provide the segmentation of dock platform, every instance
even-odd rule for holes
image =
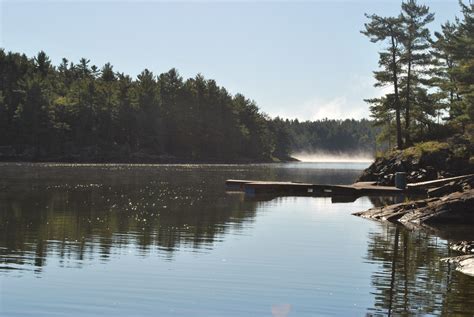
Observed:
[[[421,190],[413,188],[401,189],[391,186],[379,186],[374,182],[360,182],[349,185],[326,185],[306,183],[292,182],[261,181],[249,180],[240,180],[230,179],[226,181],[226,189],[230,191],[242,191],[249,195],[268,194],[288,195],[309,196],[321,196],[325,197],[330,196],[364,196],[377,195],[379,196],[386,195],[390,196],[404,194],[419,194]]]

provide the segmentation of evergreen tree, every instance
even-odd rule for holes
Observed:
[[[145,70],[134,79],[122,73],[116,73],[109,62],[100,69],[91,65],[88,59],[82,58],[77,65],[64,58],[57,68],[52,65],[47,55],[43,51],[33,58],[0,50],[0,146],[6,146],[16,152],[16,158],[38,159],[61,159],[91,161],[132,160],[156,160],[173,156],[181,160],[246,161],[267,161],[279,158],[285,159],[293,152],[304,150],[353,151],[360,149],[373,151],[374,130],[370,121],[336,120],[327,120],[312,122],[301,122],[294,120],[272,119],[260,111],[256,103],[240,94],[232,95],[214,81],[199,75],[184,81],[174,68],[156,77],[150,70]]]
[[[138,108],[140,112],[139,117],[141,132],[141,143],[140,148],[149,150],[153,154],[160,154],[163,150],[163,136],[161,132],[161,127],[162,121],[160,107],[160,103],[158,86],[154,74],[147,69],[146,69],[137,76],[136,93]]]
[[[412,118],[412,108],[417,106],[416,102],[417,98],[415,94],[419,92],[423,95],[427,93],[422,88],[423,80],[423,76],[428,70],[432,60],[428,50],[430,47],[430,30],[425,26],[434,20],[434,14],[429,12],[429,8],[424,5],[419,5],[416,0],[409,0],[402,3],[402,13],[401,17],[402,23],[402,33],[400,36],[403,47],[403,52],[401,60],[405,73],[403,81],[405,120],[405,144],[411,144],[410,135],[410,129]],[[418,104],[419,108],[416,112],[422,116],[424,112],[420,110],[423,106]]]
[[[460,99],[453,104],[450,111],[451,119],[461,125],[463,130],[468,123],[474,121],[474,4],[467,5],[460,2],[461,9],[463,15],[457,26],[456,32],[449,39],[446,50],[450,55],[454,61],[453,67],[449,70],[449,74],[453,77]]]
[[[456,81],[452,73],[456,63],[453,55],[449,50],[448,44],[452,41],[458,26],[453,23],[447,22],[441,26],[443,32],[434,32],[435,39],[431,40],[432,48],[431,53],[433,57],[434,67],[433,75],[430,83],[432,87],[436,87],[438,91],[433,95],[436,99],[435,107],[438,112],[437,114],[438,124],[442,111],[447,110],[452,114],[446,119],[450,120],[454,117],[455,105],[460,99]]]
[[[371,99],[370,103],[384,103],[385,108],[395,111],[396,132],[397,146],[399,148],[403,147],[401,121],[401,107],[399,87],[402,68],[401,62],[402,52],[402,47],[401,38],[403,30],[403,21],[402,17],[383,17],[376,15],[365,15],[371,21],[365,24],[365,30],[360,32],[370,38],[371,42],[383,42],[387,44],[387,48],[383,51],[379,53],[379,67],[382,69],[374,72],[374,76],[377,81],[375,87],[387,86],[388,85],[393,86],[394,92],[392,97],[381,100]],[[378,117],[378,112],[373,112],[374,117]],[[390,101],[389,105],[386,101]]]

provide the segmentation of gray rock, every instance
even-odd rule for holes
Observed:
[[[374,208],[361,212],[354,213],[354,215],[366,218],[383,221],[398,222],[403,224],[418,225],[437,223],[449,223],[474,224],[474,189],[461,192],[456,192],[441,198],[431,198],[415,201]]]
[[[462,273],[472,276],[474,276],[474,255],[463,255],[461,256],[453,257],[441,259],[441,261],[454,264],[456,268],[456,270]]]
[[[474,253],[474,241],[459,241],[461,242],[454,243],[450,245],[450,248],[453,250],[462,252],[467,253]]]
[[[463,190],[463,186],[459,182],[457,183],[454,181],[439,187],[430,189],[428,191],[428,196],[431,197],[438,197],[449,194],[450,193]]]

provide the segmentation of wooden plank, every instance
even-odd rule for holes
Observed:
[[[369,184],[364,185],[360,184],[354,184],[352,185],[339,185],[336,187],[345,187],[352,188],[356,190],[358,195],[374,195],[395,194],[399,194],[406,193],[406,190],[404,190],[397,188],[393,186],[380,186]]]
[[[239,190],[244,190],[245,185],[250,184],[255,184],[252,186],[268,186],[272,187],[289,186],[296,186],[300,185],[305,186],[310,186],[313,184],[308,184],[296,182],[288,182],[268,181],[246,180],[242,180],[228,179],[230,180],[226,180],[225,184],[227,189],[232,190],[230,189]]]
[[[426,188],[438,186],[457,180],[474,177],[473,174],[459,176],[423,182],[408,184],[405,190],[397,188],[393,186],[379,186],[374,182],[360,182],[349,185],[332,185],[316,184],[293,182],[264,181],[252,180],[242,180],[230,179],[226,181],[226,189],[233,190],[243,191],[249,194],[272,193],[284,194],[315,195],[325,196],[344,195],[348,196],[377,195],[388,195],[409,193],[416,194],[426,193]]]
[[[416,188],[420,188],[435,187],[448,183],[452,181],[459,180],[466,178],[474,177],[474,174],[467,174],[469,175],[464,175],[453,177],[428,181],[407,184],[407,187]]]
[[[312,184],[301,183],[285,182],[256,181],[243,184],[243,188],[246,194],[250,194],[253,195],[257,194],[280,193],[294,193],[303,194],[312,193]]]
[[[228,179],[230,180],[226,180],[225,185],[227,190],[231,190],[242,191],[243,189],[243,185],[250,182],[254,182],[253,181],[247,180],[242,180]]]
[[[356,183],[351,185],[330,185],[305,183],[287,182],[264,181],[242,180],[226,180],[226,188],[242,191],[249,195],[264,194],[296,195],[313,196],[351,196],[374,195],[390,195],[406,193],[409,190],[404,190],[391,186],[378,186],[373,182]]]
[[[367,182],[357,182],[353,184],[352,185],[352,186],[357,187],[362,187],[373,186],[377,184],[377,182],[375,181],[369,181]]]

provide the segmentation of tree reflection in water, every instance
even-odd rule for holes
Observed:
[[[289,180],[318,183],[349,183],[360,171],[311,170],[258,166],[179,166],[96,166],[76,168],[69,167],[13,166],[0,165],[0,275],[22,274],[27,270],[35,270],[40,277],[48,262],[57,261],[64,267],[81,267],[97,260],[108,263],[113,256],[127,252],[135,252],[138,257],[157,256],[169,261],[174,259],[177,249],[188,249],[192,252],[208,252],[232,230],[237,234],[253,224],[258,211],[268,205],[289,202],[283,198],[263,197],[246,198],[241,194],[224,193],[223,185],[226,178],[253,178],[271,180]],[[380,224],[376,230],[370,230],[367,238],[368,250],[364,260],[370,264],[373,306],[367,308],[368,315],[384,315],[399,316],[431,314],[436,315],[471,315],[474,310],[474,279],[457,272],[439,259],[455,254],[443,239],[473,239],[471,227],[432,226],[429,231],[410,231],[392,224]],[[405,198],[371,198],[372,203],[378,206],[406,199]],[[350,258],[355,262],[361,258]]]
[[[373,273],[371,282],[374,289],[374,307],[369,309],[369,315],[409,316],[414,315],[462,315],[471,316],[474,309],[474,279],[455,271],[446,263],[440,262],[441,258],[451,256],[453,252],[449,248],[447,243],[443,240],[423,231],[409,231],[402,227],[390,224],[381,224],[383,230],[370,233],[366,260],[371,263],[377,264],[378,269]]]
[[[172,171],[157,173],[152,177],[143,179],[143,175],[136,175],[128,173],[126,177],[108,175],[108,179],[93,174],[98,170],[88,172],[74,183],[74,175],[65,175],[66,179],[61,181],[54,175],[48,178],[43,175],[36,182],[34,173],[24,177],[29,177],[31,181],[20,180],[15,182],[9,182],[0,193],[0,271],[24,269],[34,266],[39,273],[50,255],[58,255],[63,264],[80,266],[88,259],[98,254],[105,262],[110,256],[111,252],[118,252],[129,245],[133,245],[140,254],[145,255],[153,249],[168,259],[172,258],[174,250],[181,247],[189,247],[198,250],[204,250],[218,240],[230,229],[237,230],[255,217],[256,202],[246,201],[242,195],[221,195],[223,182],[206,184],[204,179],[193,179],[193,173],[181,174],[169,182]]]
[[[197,251],[204,251],[222,238],[229,229],[238,230],[254,219],[257,205],[263,203],[257,199],[247,199],[241,194],[224,194],[224,183],[227,178],[237,178],[330,183],[349,183],[357,177],[359,170],[317,169],[292,165],[165,165],[89,164],[82,165],[66,164],[22,164],[0,163],[0,254],[1,258],[0,271],[23,270],[34,265],[39,273],[50,255],[58,255],[62,264],[78,266],[98,255],[105,261],[109,258],[111,252],[117,252],[131,245],[143,255],[154,249],[167,260],[172,259],[174,250],[183,247],[193,248]]]

